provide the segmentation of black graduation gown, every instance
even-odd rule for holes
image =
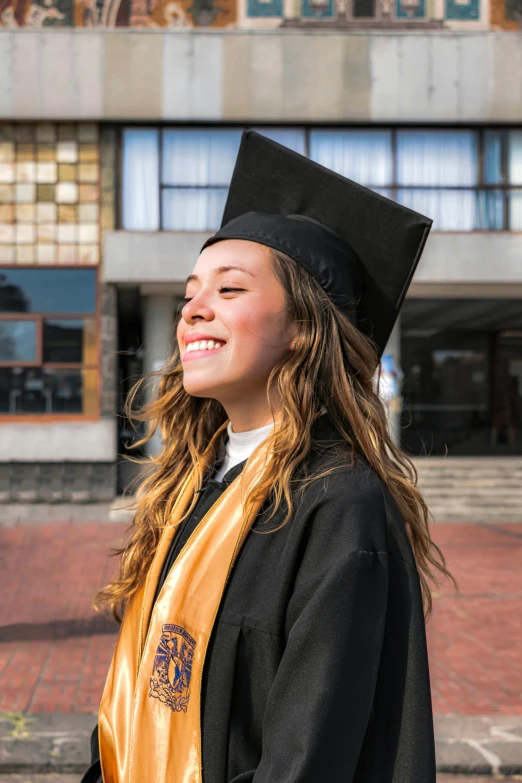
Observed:
[[[343,464],[333,474],[312,484],[297,501],[295,512],[286,526],[268,535],[263,513],[242,548],[227,586],[208,649],[202,692],[203,783],[316,783],[326,781],[349,783],[436,783],[432,712],[424,620],[419,580],[411,547],[395,503],[375,473],[361,458],[351,465]],[[179,530],[163,570],[161,584],[181,547],[207,510],[243,467],[242,463],[228,472],[223,481],[208,480],[191,517]],[[96,729],[93,735],[93,764],[83,782],[100,781]],[[334,441],[336,434],[324,415],[315,426],[315,437]],[[324,458],[314,451],[308,460],[312,469]],[[268,527],[275,527],[283,520],[282,508]]]

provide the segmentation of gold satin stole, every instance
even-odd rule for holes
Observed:
[[[180,552],[153,606],[159,576],[179,523],[192,501],[194,489],[194,475],[188,477],[177,499],[169,525],[163,533],[144,585],[127,607],[101,701],[99,715],[99,735],[100,757],[104,783],[202,783],[201,720],[201,682],[208,644],[229,575],[242,545],[268,493],[267,489],[260,489],[251,508],[245,509],[246,494],[261,473],[267,456],[266,445],[261,445],[240,474],[228,487],[200,522]],[[215,443],[226,425],[222,426],[214,437],[203,458],[205,467],[213,460]]]

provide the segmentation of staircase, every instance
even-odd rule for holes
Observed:
[[[419,475],[419,486],[427,503],[435,522],[522,522],[522,457],[429,457],[413,459]]]

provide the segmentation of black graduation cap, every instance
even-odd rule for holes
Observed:
[[[431,220],[368,189],[253,131],[247,131],[243,134],[220,229],[203,247],[225,239],[248,239],[282,251],[307,269],[331,298],[376,344],[381,356],[390,335],[431,228]]]

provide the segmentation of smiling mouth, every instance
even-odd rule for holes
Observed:
[[[214,353],[224,346],[226,343],[222,341],[210,340],[193,341],[187,345],[182,359],[189,358],[196,358]]]

